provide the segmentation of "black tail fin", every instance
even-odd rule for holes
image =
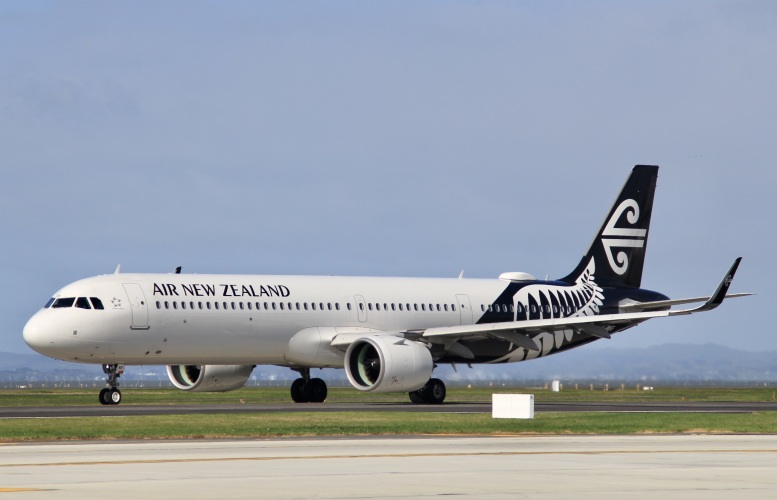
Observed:
[[[575,270],[561,281],[572,283],[587,269],[591,261],[594,260],[594,271],[597,283],[602,286],[619,286],[636,287],[640,286],[648,238],[648,234],[658,170],[658,166],[636,165],[583,259]]]

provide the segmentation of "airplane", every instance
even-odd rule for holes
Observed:
[[[686,315],[715,309],[726,298],[752,294],[727,294],[742,257],[737,258],[711,296],[672,300],[664,294],[640,288],[658,170],[658,166],[636,165],[583,258],[571,273],[557,280],[540,280],[525,272],[505,272],[496,279],[369,277],[183,274],[178,267],[173,274],[125,274],[120,272],[83,279],[63,287],[24,325],[23,338],[33,350],[50,357],[73,362],[102,364],[107,386],[99,392],[99,402],[108,406],[121,403],[119,379],[127,365],[166,365],[171,384],[184,391],[213,392],[236,390],[244,385],[257,364],[285,366],[301,374],[290,387],[293,402],[321,403],[327,398],[327,385],[321,378],[311,378],[311,368],[343,368],[352,387],[365,392],[408,392],[411,403],[440,404],[446,399],[445,382],[431,376],[439,364],[490,364],[520,362],[560,353],[621,332],[652,318]],[[694,308],[671,309],[679,304],[702,303]]]

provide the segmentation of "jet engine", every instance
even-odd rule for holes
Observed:
[[[182,390],[196,392],[224,392],[237,389],[245,385],[255,365],[168,365],[167,370],[169,378],[175,387]]]
[[[430,378],[434,367],[432,356],[425,344],[397,337],[385,335],[372,335],[359,338],[350,344],[345,355],[345,370],[350,383],[357,389],[369,392],[411,392],[423,387]]]

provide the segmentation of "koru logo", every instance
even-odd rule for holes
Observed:
[[[113,297],[111,301],[113,305],[114,308],[121,308],[121,299],[114,297]]]
[[[617,227],[615,226],[625,212],[627,222],[632,225],[636,225],[639,220],[640,212],[639,206],[635,200],[631,199],[626,199],[617,208],[607,223],[602,234],[602,243],[609,263],[613,271],[619,275],[623,275],[627,271],[629,264],[629,260],[628,256],[625,252],[621,251],[614,255],[613,248],[640,248],[644,247],[647,230],[643,229]],[[608,236],[613,236],[617,238],[605,238]]]

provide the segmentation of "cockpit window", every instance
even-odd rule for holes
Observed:
[[[95,297],[90,297],[91,302],[94,309],[99,310],[103,310],[104,308],[102,301],[99,298]]]
[[[75,302],[75,307],[85,309],[91,309],[91,305],[89,303],[88,299],[85,297],[78,297]]]
[[[55,298],[51,297],[45,305],[44,308],[49,308],[55,300]]]
[[[72,307],[76,299],[73,297],[67,297],[65,298],[59,298],[54,301],[51,307],[54,308],[67,308]]]

